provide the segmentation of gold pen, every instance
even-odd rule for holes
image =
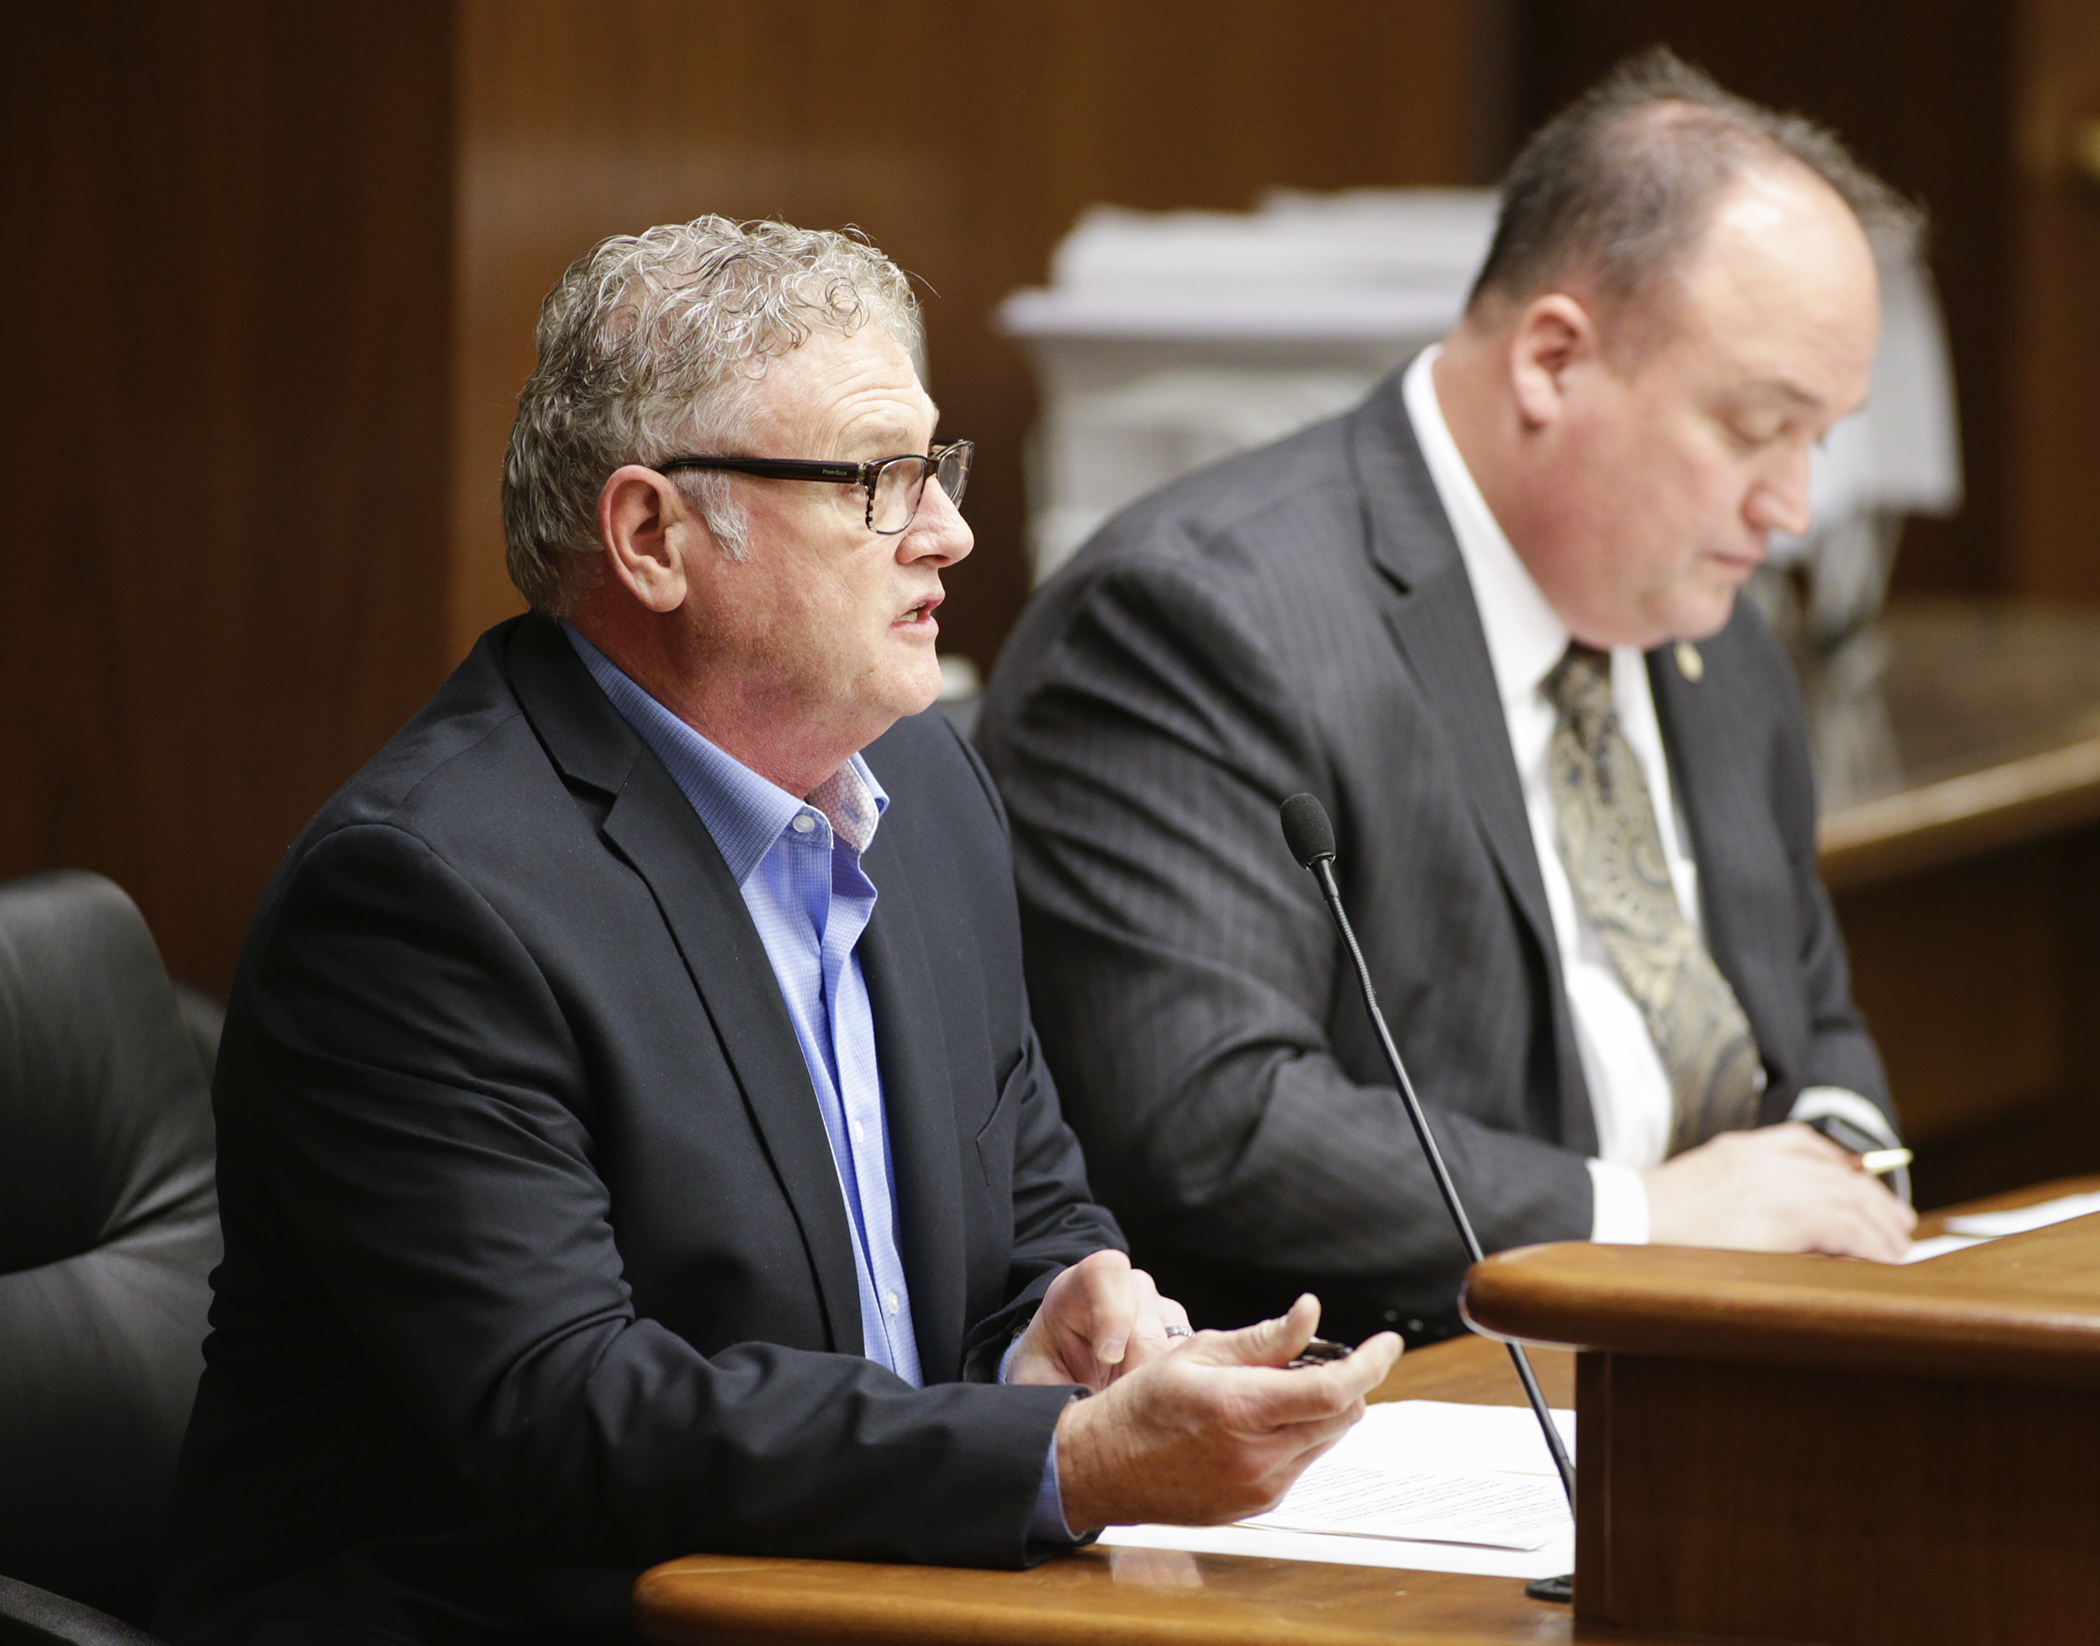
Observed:
[[[1913,1159],[1912,1151],[1906,1148],[1891,1148],[1864,1152],[1858,1156],[1860,1170],[1870,1174],[1879,1175],[1910,1165]]]

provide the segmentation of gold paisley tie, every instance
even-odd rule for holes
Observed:
[[[1592,923],[1630,996],[1639,1006],[1672,1086],[1673,1112],[1671,1156],[1722,1132],[1755,1125],[1762,1079],[1759,1054],[1747,1019],[1729,984],[1684,915],[1670,879],[1654,807],[1635,754],[1625,740],[1613,699],[1609,655],[1575,642],[1545,680],[1542,690],[1559,714],[1549,753],[1549,782],[1557,816],[1561,852],[1575,897]]]

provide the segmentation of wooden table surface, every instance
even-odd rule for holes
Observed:
[[[1113,1646],[1135,1642],[1339,1646],[1619,1641],[1624,1632],[1577,1628],[1567,1606],[1527,1600],[1519,1580],[1251,1558],[1094,1547],[1021,1573],[706,1555],[673,1561],[648,1572],[636,1588],[637,1623],[651,1640],[685,1643],[766,1642],[768,1646],[843,1641],[967,1646]],[[1522,1404],[1523,1395],[1501,1345],[1468,1337],[1408,1353],[1373,1399],[1442,1399],[1484,1404]],[[1573,1399],[1573,1355],[1548,1349],[1534,1356],[1549,1402],[1566,1407]]]
[[[2002,602],[1944,599],[1899,601],[1839,655],[1802,671],[1821,801],[1818,859],[1825,884],[1838,892],[1929,869],[2100,819],[2100,617],[2085,611]]]
[[[924,1643],[929,1646],[1135,1646],[1144,1643],[1268,1646],[1504,1646],[1508,1643],[1688,1642],[1706,1638],[1578,1625],[1566,1606],[1528,1600],[1518,1580],[1250,1558],[1094,1547],[1019,1573],[697,1554],[647,1572],[636,1587],[637,1624],[649,1639],[669,1643]],[[1524,1401],[1504,1348],[1483,1338],[1464,1338],[1405,1355],[1373,1399],[1433,1399],[1516,1406]],[[1574,1403],[1574,1355],[1540,1348],[1532,1353],[1549,1402],[1563,1408]],[[1996,1209],[2093,1185],[2069,1182],[2037,1186],[1958,1209]],[[1937,1233],[1949,1214],[1921,1220],[1920,1236]]]

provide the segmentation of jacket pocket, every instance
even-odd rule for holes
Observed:
[[[985,1185],[991,1197],[1000,1234],[1011,1237],[1014,1153],[1019,1114],[1032,1073],[1032,1059],[1024,1053],[1003,1083],[992,1111],[975,1136],[975,1146]]]

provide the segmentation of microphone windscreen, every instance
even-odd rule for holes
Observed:
[[[1282,830],[1289,848],[1300,865],[1309,869],[1316,860],[1334,858],[1336,854],[1334,833],[1330,818],[1321,802],[1310,793],[1301,793],[1284,800],[1280,809]]]

